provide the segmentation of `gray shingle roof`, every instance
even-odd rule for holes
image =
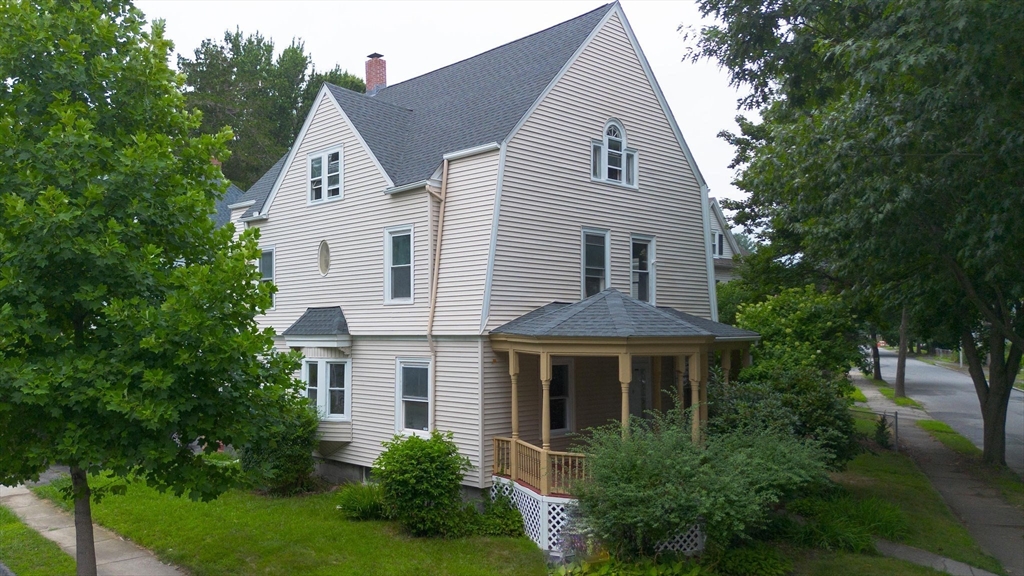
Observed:
[[[441,163],[444,154],[504,140],[566,63],[614,5],[607,4],[581,16],[459,62],[379,90],[370,96],[326,84],[396,187],[429,179]],[[242,217],[263,211],[263,205],[282,167],[276,165],[247,192],[245,199],[257,201]],[[253,194],[271,173],[265,194]]]
[[[230,221],[231,210],[227,206],[239,202],[244,193],[242,190],[233,184],[229,184],[228,188],[224,195],[215,202],[215,212],[210,216],[214,221],[217,228],[221,227]]]
[[[639,337],[704,337],[757,339],[757,334],[664,307],[657,307],[626,296],[614,289],[608,289],[577,303],[555,302],[534,310],[491,331],[496,334],[509,334],[533,337],[597,337],[616,338]]]
[[[285,336],[324,336],[349,335],[347,323],[341,308],[337,306],[333,307],[307,308],[306,312],[287,329],[281,334]]]
[[[257,213],[261,213],[264,205],[283,167],[288,156],[287,152],[258,180],[249,189],[241,198],[239,202],[252,200],[255,203],[244,212],[241,218],[247,218],[252,216]]]

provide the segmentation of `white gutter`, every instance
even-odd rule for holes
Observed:
[[[430,404],[431,408],[430,420],[436,430],[436,392],[437,354],[436,347],[433,337],[433,326],[436,308],[438,281],[445,213],[449,166],[449,159],[445,158],[443,162],[440,191],[440,200],[437,235],[433,252],[433,257],[427,326],[427,339],[431,357],[430,386],[429,392],[431,396]]]
[[[453,160],[460,159],[479,154],[492,151],[499,150],[500,146],[497,142],[490,143],[449,153],[443,155],[443,160]]]
[[[384,194],[394,194],[417,189],[424,188],[429,184],[429,180],[424,180],[416,182],[384,189]]]
[[[255,204],[255,200],[250,200],[227,205],[228,209],[232,209],[246,208]]]

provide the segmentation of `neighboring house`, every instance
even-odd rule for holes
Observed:
[[[708,199],[712,217],[710,224],[711,229],[709,242],[714,264],[714,277],[716,282],[727,282],[735,278],[735,270],[736,262],[733,256],[740,255],[746,255],[750,252],[740,245],[735,238],[727,220],[716,198],[712,197]]]
[[[366,95],[325,84],[292,148],[232,208],[232,221],[261,229],[263,277],[278,287],[273,306],[259,322],[276,330],[278,347],[301,350],[308,395],[322,413],[321,471],[338,476],[362,479],[386,440],[397,434],[425,434],[434,429],[452,431],[458,448],[474,465],[464,484],[484,490],[496,482],[515,493],[519,506],[537,508],[527,521],[531,536],[546,549],[557,539],[557,516],[567,478],[582,469],[582,457],[568,453],[571,433],[608,422],[643,416],[644,410],[699,404],[706,398],[707,358],[717,350],[726,369],[745,363],[754,334],[717,323],[710,238],[711,221],[705,184],[620,6],[616,3],[438,70],[388,87],[381,55],[369,56]]]

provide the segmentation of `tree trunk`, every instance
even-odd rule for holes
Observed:
[[[88,485],[86,472],[78,467],[71,467],[70,471],[73,485],[75,522],[76,530],[76,554],[77,576],[96,576],[97,572],[96,559],[90,501],[91,493]]]
[[[880,365],[880,355],[877,338],[877,333],[873,332],[872,334],[871,349],[873,368],[873,378],[876,380],[881,381],[882,377]]]
[[[961,334],[963,352],[968,361],[969,370],[979,399],[983,421],[983,461],[988,464],[1005,465],[1005,434],[1007,410],[1014,379],[1020,367],[1023,350],[1013,343],[1007,355],[1005,349],[1005,336],[996,323],[993,322],[990,335],[989,376],[986,382],[984,371],[984,359],[979,356],[970,330],[966,329]]]
[[[904,306],[902,312],[899,334],[900,339],[896,375],[894,385],[894,395],[897,397],[906,397],[905,390],[905,382],[906,360],[908,349],[908,324],[909,322],[907,308]]]

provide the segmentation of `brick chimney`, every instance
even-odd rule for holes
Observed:
[[[375,52],[369,55],[365,65],[366,94],[372,96],[379,90],[387,86],[386,71],[386,62],[381,54]]]

